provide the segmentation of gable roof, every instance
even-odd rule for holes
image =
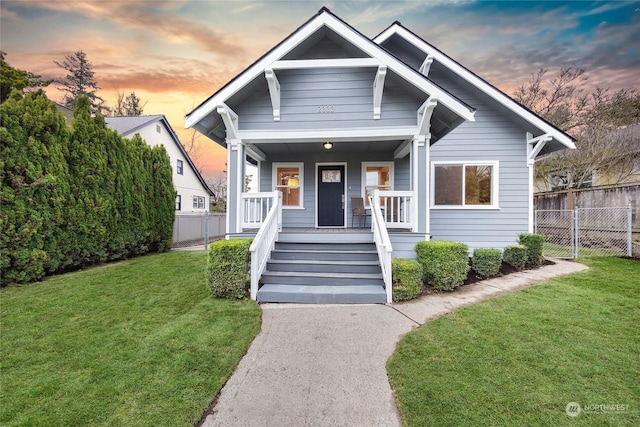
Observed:
[[[209,187],[189,156],[173,129],[164,115],[148,115],[144,116],[123,116],[105,117],[105,122],[108,127],[116,131],[124,137],[129,137],[134,135],[142,129],[159,121],[165,128],[195,174],[198,179],[210,196],[214,196],[213,192]]]
[[[532,111],[517,102],[509,96],[456,61],[405,27],[401,23],[396,21],[372,40],[376,43],[381,44],[395,35],[400,37],[425,53],[433,56],[434,60],[453,72],[492,98],[506,108],[542,131],[544,135],[550,136],[562,146],[553,147],[556,149],[567,148],[575,149],[574,138],[559,129]]]
[[[474,109],[431,81],[426,77],[406,64],[355,29],[332,13],[324,6],[319,12],[233,79],[185,116],[185,128],[193,127],[224,103],[228,99],[259,76],[276,61],[280,60],[317,31],[324,27],[328,28],[350,42],[358,49],[370,57],[378,60],[381,65],[385,65],[408,82],[431,96],[437,98],[438,102],[464,120],[474,121]]]

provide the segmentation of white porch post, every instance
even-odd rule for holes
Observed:
[[[228,232],[233,233],[237,233],[242,231],[242,215],[243,211],[242,200],[242,194],[244,190],[245,162],[246,155],[245,151],[245,147],[241,140],[237,139],[227,139],[228,160],[227,165],[227,220]]]
[[[429,148],[430,134],[415,136],[412,142],[412,164],[413,168],[412,185],[415,199],[413,213],[414,217],[414,227],[412,231],[426,234],[430,232],[429,193],[430,193],[429,182]]]

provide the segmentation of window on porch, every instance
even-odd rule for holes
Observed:
[[[389,191],[393,189],[393,162],[364,162],[362,165],[362,179],[363,187],[362,192],[365,202],[365,206],[369,206],[369,197],[374,190]]]
[[[274,189],[281,192],[283,195],[282,200],[283,208],[303,208],[302,198],[303,190],[303,163],[273,163],[273,175]]]
[[[432,167],[432,178],[433,186],[432,207],[437,208],[498,208],[498,185],[497,172],[498,166],[497,162],[478,163],[473,161],[463,163],[434,163]]]

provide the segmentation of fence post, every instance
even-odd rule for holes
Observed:
[[[205,211],[204,218],[205,223],[204,226],[204,249],[206,250],[208,249],[209,235],[209,211]]]
[[[579,254],[579,208],[575,208],[572,212],[573,212],[574,220],[572,236],[573,246],[573,259],[578,258]]]
[[[633,252],[632,247],[633,249],[632,236],[632,207],[631,203],[629,203],[627,209],[627,254],[628,258],[633,256]]]

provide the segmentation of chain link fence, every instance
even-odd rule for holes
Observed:
[[[544,236],[543,254],[550,257],[567,258],[575,258],[579,256],[632,256],[632,210],[630,206],[625,208],[578,208],[574,210],[536,210],[535,215],[535,232]]]
[[[224,238],[226,231],[226,213],[216,213],[204,212],[206,213],[180,214],[175,216],[173,234],[173,248],[182,248],[203,246],[201,247],[205,249],[210,242]]]

